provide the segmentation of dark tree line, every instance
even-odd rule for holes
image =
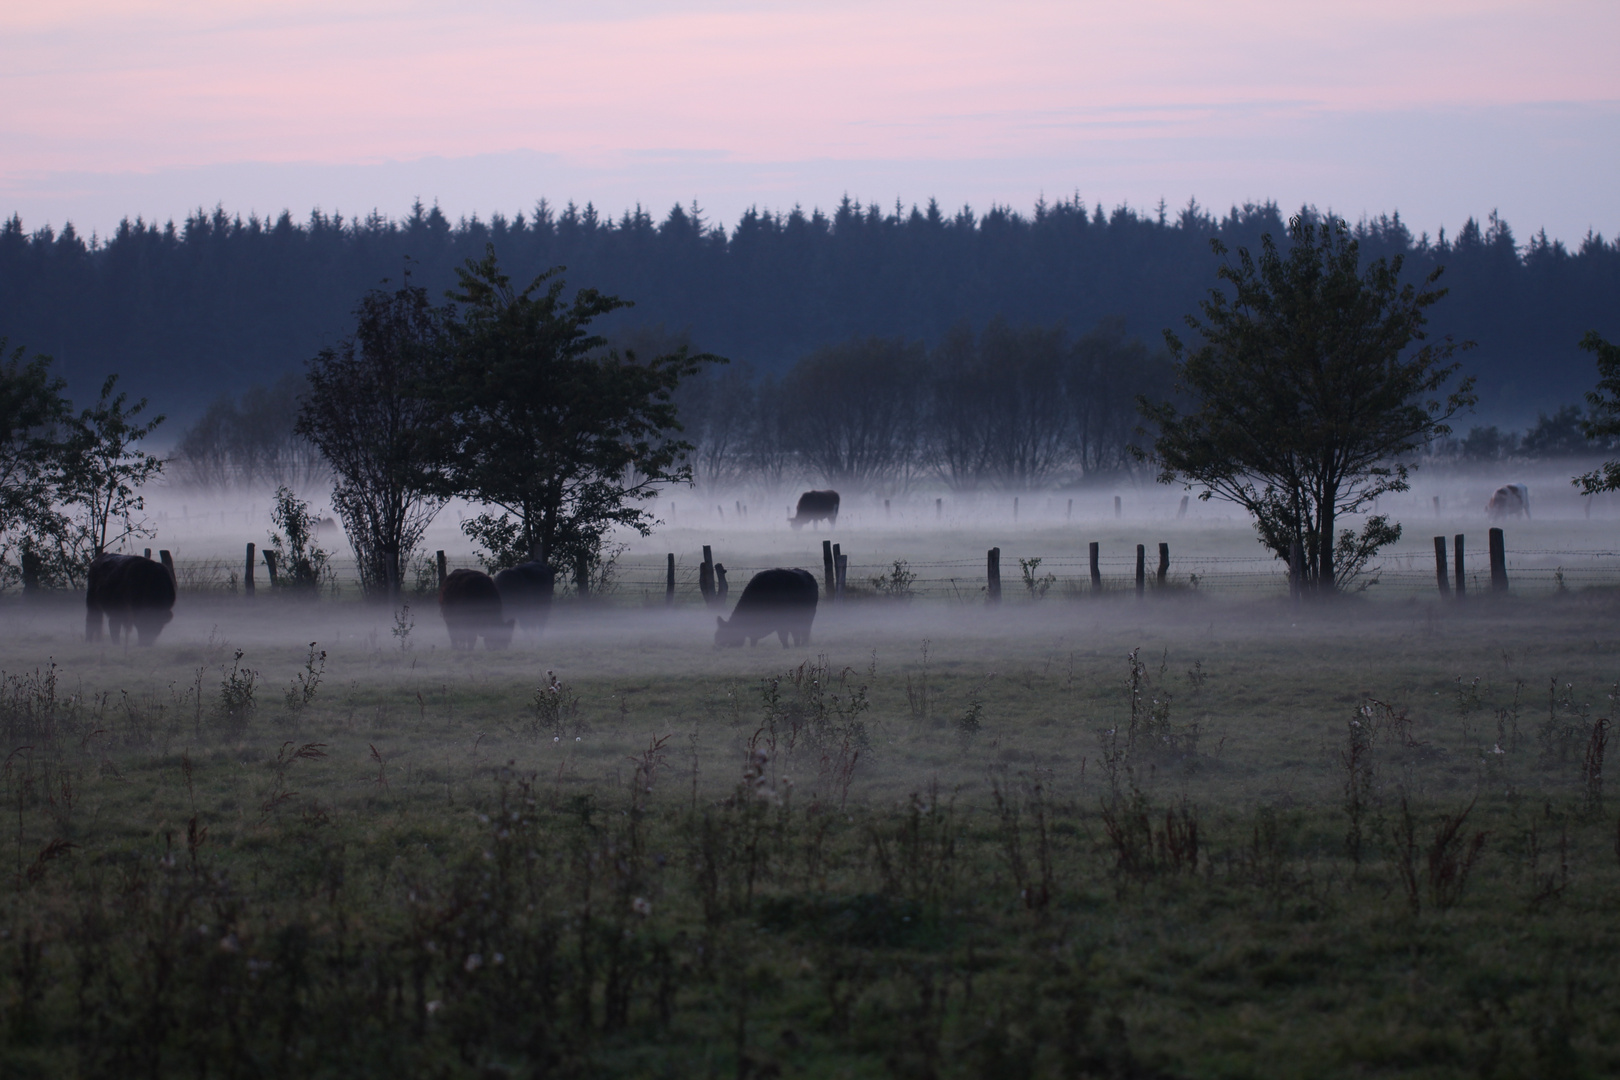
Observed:
[[[70,227],[29,231],[15,218],[0,224],[0,332],[53,355],[76,394],[93,394],[102,371],[119,370],[134,393],[148,394],[172,411],[194,418],[223,393],[237,398],[248,384],[269,385],[345,335],[355,300],[411,257],[417,281],[436,296],[455,282],[455,268],[493,242],[514,277],[527,280],[555,264],[611,294],[636,296],[637,309],[608,315],[601,326],[609,334],[658,325],[684,329],[695,344],[777,376],[805,354],[860,338],[899,338],[939,350],[960,322],[982,332],[998,315],[1014,326],[1090,327],[1117,316],[1130,334],[1152,339],[1196,306],[1215,267],[1208,240],[1257,249],[1261,233],[1285,231],[1276,205],[1245,206],[1217,216],[1191,205],[1178,213],[1090,207],[1077,199],[1037,205],[1032,212],[865,205],[846,200],[832,211],[747,212],[730,228],[707,222],[696,208],[674,208],[660,221],[638,208],[615,217],[574,205],[454,222],[421,205],[403,219],[312,214],[305,220],[242,218],[220,209],[173,223],[124,222],[110,237],[85,238]],[[1468,359],[1486,413],[1516,418],[1577,399],[1587,386],[1588,361],[1571,345],[1589,330],[1620,335],[1620,246],[1593,234],[1571,249],[1538,233],[1524,243],[1495,215],[1448,236],[1414,235],[1398,216],[1374,218],[1353,228],[1367,257],[1404,256],[1412,274],[1444,264],[1451,296],[1432,329],[1480,344]]]

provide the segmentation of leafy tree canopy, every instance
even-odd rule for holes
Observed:
[[[1446,294],[1434,287],[1440,268],[1427,275],[1420,288],[1399,282],[1403,259],[1378,259],[1362,271],[1358,243],[1343,220],[1312,222],[1297,216],[1288,223],[1292,246],[1283,254],[1269,233],[1262,237],[1258,259],[1243,247],[1217,271],[1227,289],[1215,288],[1187,324],[1199,339],[1194,347],[1167,330],[1180,402],[1139,400],[1140,411],[1160,430],[1153,449],[1162,482],[1204,487],[1200,497],[1230,499],[1253,514],[1261,544],[1291,563],[1296,544],[1303,552],[1299,574],[1306,589],[1334,592],[1360,573],[1378,548],[1399,538],[1400,528],[1381,515],[1368,518],[1361,533],[1335,531],[1339,516],[1364,511],[1379,495],[1408,489],[1408,467],[1400,459],[1449,429],[1446,421],[1475,402],[1470,378],[1442,397],[1443,388],[1460,367],[1452,358],[1463,345],[1425,341],[1426,311]],[[1212,248],[1224,258],[1228,249],[1216,238]]]
[[[1581,424],[1582,430],[1589,440],[1620,438],[1620,346],[1607,341],[1595,331],[1589,331],[1582,339],[1578,346],[1594,355],[1599,374],[1597,389],[1586,392],[1585,397],[1592,410],[1592,416]],[[1620,461],[1608,461],[1596,470],[1574,478],[1572,482],[1585,494],[1620,490]]]
[[[462,495],[500,509],[463,522],[464,532],[487,548],[497,564],[532,559],[573,567],[582,584],[599,555],[604,534],[616,526],[647,534],[656,522],[644,505],[661,483],[688,481],[690,444],[670,436],[681,429],[671,394],[682,379],[720,358],[679,347],[673,353],[643,358],[613,350],[591,328],[592,321],[630,303],[587,287],[565,300],[564,267],[547,270],[522,289],[515,288],[489,246],[481,259],[466,262],[449,297],[459,306],[449,325],[449,369],[440,390],[446,416],[437,483],[441,493]]]

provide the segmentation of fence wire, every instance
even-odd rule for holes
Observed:
[[[1288,595],[1287,565],[1267,556],[1172,554],[1163,583],[1158,580],[1158,552],[1150,548],[1146,553],[1146,589],[1258,598]],[[917,599],[965,602],[984,599],[987,582],[986,558],[905,560],[904,572],[915,576],[902,584],[894,579],[895,562],[849,562],[846,572],[846,593],[876,595],[899,588]],[[1533,548],[1506,551],[1510,591],[1527,595],[1620,585],[1620,552],[1589,549]],[[1001,581],[1004,601],[1093,594],[1089,555],[1043,557],[1027,574],[1016,558],[1002,558]],[[1351,588],[1364,586],[1369,595],[1402,598],[1438,592],[1434,551],[1427,548],[1386,551]],[[667,584],[664,557],[625,556],[612,568],[603,600],[630,605],[663,603]],[[177,559],[176,574],[181,592],[241,593],[244,567],[240,559]],[[1102,592],[1134,591],[1136,559],[1133,553],[1100,555],[1098,562]],[[360,596],[358,569],[353,558],[332,558],[328,591],[340,599]],[[700,601],[698,561],[678,559],[675,579],[676,603]],[[729,561],[720,556],[733,597],[755,573],[781,563]],[[1491,582],[1486,553],[1470,551],[1466,560],[1465,587],[1470,591],[1489,590]],[[430,596],[437,582],[426,575],[406,582],[407,595]],[[260,563],[254,573],[256,591],[270,590],[267,569]],[[805,565],[821,581],[823,565]],[[1448,587],[1455,588],[1454,569],[1447,566]]]
[[[1253,598],[1285,596],[1289,588],[1286,564],[1266,556],[1172,554],[1163,583],[1159,582],[1157,550],[1146,551],[1146,589]],[[905,560],[909,581],[896,582],[894,562],[849,562],[846,572],[846,591],[852,595],[874,595],[899,589],[918,599],[963,602],[983,600],[987,582],[986,558]],[[1620,552],[1590,549],[1537,548],[1506,551],[1510,591],[1524,596],[1587,588],[1620,586]],[[1043,597],[1082,597],[1094,593],[1088,554],[1044,557],[1026,573],[1016,558],[1003,558],[1001,566],[1002,595],[1007,602]],[[1352,587],[1362,587],[1373,597],[1405,598],[1439,592],[1432,548],[1386,551]],[[612,568],[603,601],[630,605],[663,604],[667,583],[664,557],[626,555]],[[176,571],[181,592],[241,593],[243,566],[239,559],[178,559]],[[1136,559],[1130,552],[1098,557],[1102,592],[1134,591]],[[341,557],[331,560],[329,591],[338,598],[358,598],[361,589],[355,560]],[[699,603],[699,564],[694,558],[677,560],[675,584],[676,603]],[[757,561],[733,562],[719,557],[734,597],[755,573],[781,563]],[[1469,552],[1464,581],[1469,592],[1490,589],[1489,561],[1484,552]],[[406,582],[407,594],[430,599],[437,582],[427,574]],[[270,589],[266,568],[260,563],[254,575],[257,591]],[[804,566],[821,581],[825,571],[820,564]],[[1454,568],[1447,565],[1448,589],[1455,586]]]

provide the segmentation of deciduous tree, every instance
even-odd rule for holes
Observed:
[[[1426,311],[1446,294],[1434,286],[1439,268],[1425,278],[1421,288],[1399,282],[1402,258],[1380,259],[1362,270],[1358,243],[1342,220],[1311,221],[1300,215],[1289,222],[1291,248],[1282,254],[1270,234],[1263,236],[1258,259],[1242,248],[1217,271],[1229,290],[1214,289],[1201,305],[1203,316],[1185,319],[1198,340],[1191,346],[1167,330],[1177,386],[1190,406],[1139,399],[1140,410],[1160,430],[1152,448],[1163,482],[1203,488],[1202,498],[1220,497],[1243,506],[1253,515],[1261,543],[1286,561],[1297,543],[1303,550],[1302,580],[1305,587],[1328,593],[1343,587],[1381,546],[1399,538],[1400,527],[1382,516],[1369,517],[1360,533],[1338,529],[1340,516],[1361,513],[1379,496],[1408,489],[1408,467],[1401,458],[1449,429],[1446,421],[1474,402],[1471,379],[1462,379],[1449,394],[1443,390],[1460,366],[1452,357],[1463,345],[1425,340]],[[1226,257],[1228,248],[1214,239],[1215,254]]]
[[[63,426],[70,416],[70,404],[63,394],[64,380],[49,373],[50,358],[41,355],[25,360],[25,349],[19,345],[7,355],[7,341],[0,338],[0,586],[21,579],[33,584],[40,536],[64,534],[67,524],[52,501],[63,452]]]
[[[486,548],[497,565],[531,558],[573,568],[581,585],[600,556],[604,535],[617,526],[647,534],[655,522],[645,504],[663,483],[688,481],[690,444],[673,436],[681,430],[672,394],[681,380],[720,358],[679,348],[667,354],[643,357],[612,349],[590,328],[593,321],[630,303],[587,287],[565,300],[564,267],[553,267],[519,290],[500,268],[493,248],[460,268],[451,299],[460,306],[450,326],[450,371],[441,388],[447,438],[437,467],[441,494],[459,494],[499,509],[464,522],[463,531]]]
[[[434,384],[446,374],[444,328],[447,312],[431,304],[424,289],[411,285],[408,278],[396,291],[372,290],[355,310],[355,333],[334,349],[325,349],[307,365],[308,390],[301,403],[295,431],[318,447],[335,474],[332,501],[355,552],[362,586],[367,595],[397,604],[405,571],[424,533],[446,500],[434,490],[428,474],[443,412]]]

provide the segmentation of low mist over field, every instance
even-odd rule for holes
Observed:
[[[1620,641],[1610,499],[1578,500],[1531,476],[1533,519],[1506,521],[1511,588],[1494,595],[1484,568],[1463,601],[1436,591],[1430,535],[1463,533],[1483,560],[1489,480],[1434,476],[1394,507],[1409,533],[1384,560],[1378,585],[1333,603],[1289,601],[1286,576],[1234,514],[1156,486],[1086,492],[1011,496],[848,498],[835,530],[790,530],[783,500],[667,491],[653,536],[627,539],[603,596],[558,596],[546,628],[500,651],[452,652],[427,579],[397,607],[360,600],[339,556],[337,585],[303,597],[270,588],[261,562],[253,599],[240,590],[246,542],[267,540],[269,493],[150,492],[158,547],[174,551],[181,585],[175,617],[154,646],[87,644],[76,594],[4,597],[0,726],[9,748],[0,790],[11,815],[4,929],[6,1060],[72,1062],[85,1071],[194,1057],[228,1063],[248,1049],[353,1075],[546,1056],[563,1075],[601,1075],[647,1059],[696,1070],[716,1060],[784,1071],[887,1057],[902,1072],[957,1053],[962,1075],[1002,1075],[1009,1053],[1054,1076],[1180,1069],[1234,1057],[1269,1075],[1325,1075],[1386,1054],[1431,1055],[1446,1076],[1505,1060],[1530,1073],[1572,1055],[1601,1072],[1613,1065],[1615,821],[1601,770]],[[719,649],[694,576],[703,543],[728,567],[733,600],[753,567],[800,565],[820,576],[822,540],[851,555],[845,599],[820,604],[810,646]],[[426,540],[453,567],[475,564],[450,506]],[[986,604],[985,549],[1002,548],[1002,603]],[[1086,544],[1102,545],[1103,590],[1091,590]],[[678,554],[675,603],[665,606],[664,554]],[[1134,586],[1134,542],[1151,552],[1143,595]],[[169,1029],[133,1022],[155,1010],[191,1018]],[[99,1017],[133,1021],[84,1043]],[[1166,582],[1156,580],[1158,542],[1171,545]]]

